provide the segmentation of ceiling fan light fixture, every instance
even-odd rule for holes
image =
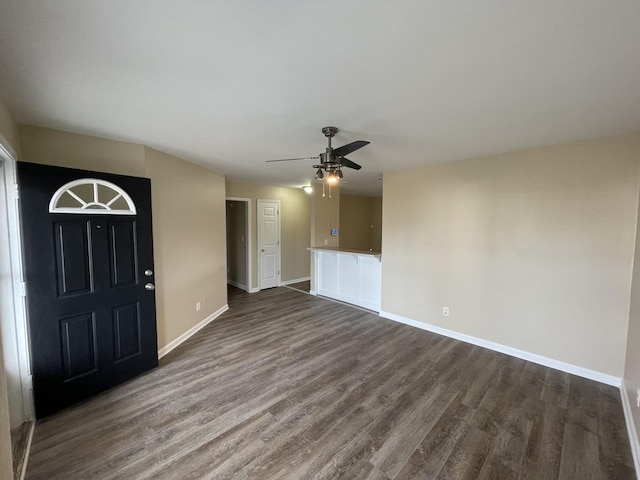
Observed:
[[[309,194],[313,192],[313,188],[310,186],[304,186],[303,189],[307,194]]]
[[[322,129],[322,132],[327,139],[327,148],[317,156],[267,160],[267,162],[274,162],[313,159],[318,159],[321,161],[313,166],[316,171],[314,178],[318,181],[325,181],[329,185],[337,183],[344,178],[341,168],[350,168],[356,170],[360,170],[362,166],[344,157],[369,144],[370,142],[362,140],[357,140],[337,148],[332,148],[332,139],[338,131],[338,128],[329,126]]]

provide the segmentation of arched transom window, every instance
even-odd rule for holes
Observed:
[[[58,189],[52,197],[49,204],[49,213],[55,213],[136,215],[136,207],[129,195],[121,188],[110,182],[98,179],[85,178],[69,182]]]

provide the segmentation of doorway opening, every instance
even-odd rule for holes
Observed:
[[[251,228],[250,199],[246,198],[227,197],[226,202],[227,278],[227,283],[248,292],[252,292],[251,273]]]

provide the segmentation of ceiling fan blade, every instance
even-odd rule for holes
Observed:
[[[359,140],[342,146],[334,149],[333,151],[334,155],[342,157],[342,156],[347,155],[369,144],[371,142]]]
[[[312,156],[310,157],[304,157],[296,158],[282,159],[268,160],[266,161],[267,163],[272,162],[291,161],[304,160],[317,159],[321,157],[316,156]]]
[[[358,170],[362,168],[360,165],[346,158],[342,157],[339,160],[339,162],[342,166]]]

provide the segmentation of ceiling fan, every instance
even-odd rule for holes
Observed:
[[[326,178],[327,182],[333,183],[343,178],[342,167],[347,167],[357,170],[361,169],[361,166],[345,157],[347,155],[369,144],[370,142],[361,140],[355,141],[337,148],[332,148],[331,140],[339,130],[337,127],[329,126],[322,128],[322,133],[328,138],[328,146],[325,152],[321,153],[317,156],[296,158],[272,160],[267,160],[267,162],[275,162],[314,159],[320,159],[320,163],[312,166],[316,171],[315,178],[322,181],[325,177],[324,172],[327,173]]]

